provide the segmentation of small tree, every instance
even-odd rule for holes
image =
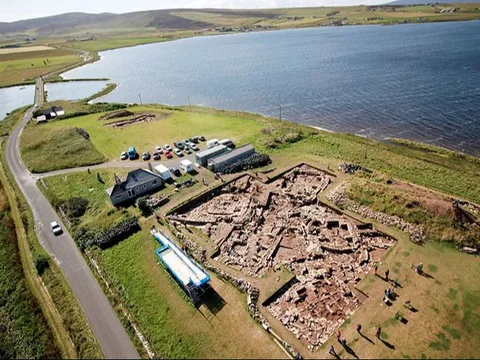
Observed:
[[[67,213],[69,217],[78,218],[84,215],[87,209],[88,204],[88,200],[85,199],[80,197],[72,197],[67,200],[66,205],[67,209]]]
[[[35,267],[37,271],[38,275],[42,275],[46,269],[48,269],[50,265],[48,256],[42,254],[37,257],[35,261]]]
[[[137,201],[137,205],[143,216],[147,217],[147,216],[151,215],[152,212],[150,207],[147,202],[148,196],[146,196],[139,198]]]

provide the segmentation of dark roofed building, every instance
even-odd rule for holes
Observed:
[[[116,176],[116,184],[111,188],[107,189],[107,192],[111,200],[113,205],[117,206],[129,202],[133,202],[139,197],[145,194],[152,193],[163,187],[164,183],[163,179],[158,175],[148,170],[138,169],[128,173],[126,180],[122,181]]]
[[[240,147],[236,149],[212,158],[208,160],[208,168],[215,172],[221,172],[228,166],[236,162],[244,159],[255,153],[254,147],[250,143]]]

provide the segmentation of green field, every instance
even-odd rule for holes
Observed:
[[[303,126],[255,115],[202,108],[178,108],[157,106],[134,107],[129,109],[137,113],[156,112],[159,120],[132,125],[121,129],[106,126],[98,119],[102,114],[94,114],[81,117],[55,121],[42,125],[29,127],[23,136],[21,146],[24,159],[34,158],[32,151],[38,142],[50,143],[54,135],[78,126],[89,132],[91,145],[108,159],[115,159],[130,146],[135,146],[139,151],[152,150],[154,146],[161,145],[195,135],[204,135],[208,138],[229,138],[240,145],[251,141],[260,152],[265,152],[274,157],[278,164],[307,159],[328,164],[334,168],[340,160],[351,161],[382,172],[388,175],[474,201],[480,203],[480,189],[477,184],[480,173],[480,161],[475,158],[451,152],[426,150],[421,146],[412,143],[408,146],[383,143],[348,134],[326,132]],[[63,166],[69,167],[73,164],[85,164],[85,155],[71,150],[64,150],[72,155],[62,160]],[[43,165],[44,168],[52,169],[52,165]]]
[[[25,141],[21,147],[23,161],[32,172],[40,172],[84,165],[89,165],[101,163],[105,160],[102,154],[97,151],[91,142],[78,133],[77,129],[73,127],[64,128],[60,131],[47,128],[42,128],[39,124],[37,129],[32,127],[26,129],[23,133]],[[42,135],[40,137],[37,131],[41,131]]]
[[[38,77],[60,69],[71,64],[80,63],[82,60],[73,51],[58,49],[53,50],[26,52],[7,54],[0,55],[0,86],[7,86],[13,84],[19,84],[23,82],[29,82],[33,81]]]
[[[10,207],[1,183],[0,184],[0,314],[0,358],[50,358],[59,357],[60,353],[56,346],[51,332],[41,311],[37,300],[29,289],[24,276],[15,230],[15,225],[10,213]]]

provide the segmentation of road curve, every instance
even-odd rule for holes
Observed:
[[[140,358],[127,333],[114,310],[93,275],[69,233],[65,231],[61,236],[54,236],[49,227],[49,222],[56,221],[61,224],[63,229],[66,229],[50,204],[36,185],[35,180],[23,164],[20,154],[19,144],[21,133],[24,127],[31,119],[34,108],[30,108],[23,119],[14,129],[9,136],[5,154],[8,165],[20,189],[32,210],[35,223],[36,234],[42,246],[52,257],[63,272],[79,302],[106,358]],[[42,95],[39,89],[43,89],[43,82],[38,78],[35,96],[35,106],[42,104]]]

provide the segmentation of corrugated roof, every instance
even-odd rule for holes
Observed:
[[[223,145],[219,145],[212,148],[201,151],[195,154],[197,158],[198,157],[202,157],[207,156],[218,153],[219,152],[223,150],[224,152],[227,148],[227,147]]]
[[[230,159],[238,156],[251,151],[255,149],[254,148],[251,144],[247,144],[243,146],[242,146],[231,151],[225,154],[215,157],[208,162],[213,163],[217,163],[217,164],[222,162],[227,161]]]

